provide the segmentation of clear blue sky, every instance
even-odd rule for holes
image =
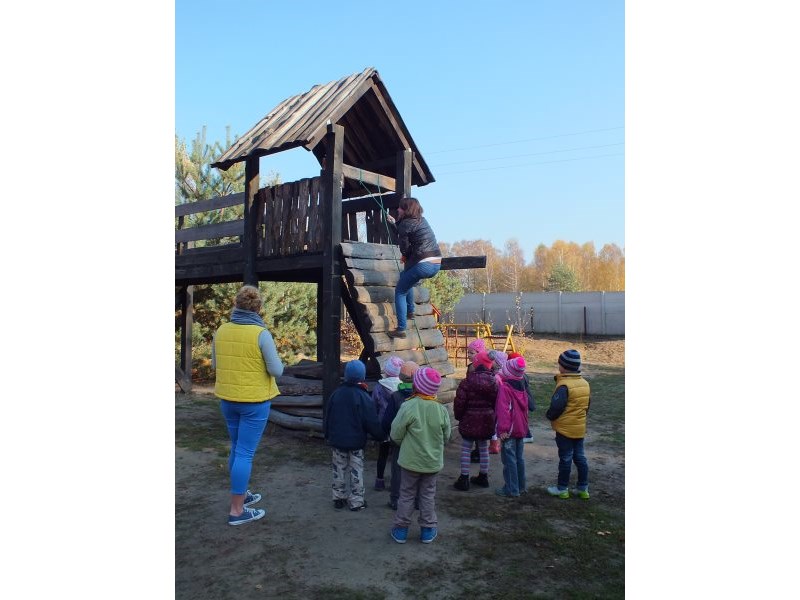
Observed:
[[[412,1],[397,3],[356,1],[236,2],[177,0],[175,18],[175,129],[188,143],[205,124],[208,141],[224,141],[226,125],[234,135],[242,135],[285,98],[370,67],[376,67],[436,181],[413,191],[420,200],[440,242],[452,243],[466,239],[488,238],[501,251],[508,239],[517,237],[529,262],[538,243],[549,245],[558,239],[582,243],[593,241],[598,251],[607,242],[624,247],[624,2],[618,0],[555,2],[509,1],[496,3]],[[285,182],[314,175],[319,169],[310,152],[297,149],[261,159],[261,172],[277,171]]]

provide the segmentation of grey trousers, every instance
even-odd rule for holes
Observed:
[[[365,488],[363,478],[364,450],[344,451],[332,448],[332,470],[333,478],[332,489],[333,499],[347,499],[350,508],[357,508],[365,504],[364,496]],[[350,493],[348,496],[347,490],[348,471],[349,471]]]
[[[419,511],[418,524],[422,527],[437,527],[438,521],[435,509],[435,498],[438,473],[418,473],[401,467],[401,480],[400,495],[394,521],[394,527],[408,528],[414,509],[415,498],[419,497]]]

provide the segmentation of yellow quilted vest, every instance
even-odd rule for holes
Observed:
[[[575,439],[584,438],[586,433],[586,418],[590,397],[590,387],[587,381],[578,373],[563,373],[555,376],[556,388],[566,386],[568,390],[568,398],[565,410],[559,418],[552,421],[551,425],[554,430],[568,438]]]
[[[264,328],[257,325],[244,325],[232,323],[224,323],[217,331],[215,338],[215,348],[216,370],[215,393],[219,398],[237,402],[259,402],[272,399],[280,393],[274,377],[267,372],[261,350],[258,345],[258,336]]]

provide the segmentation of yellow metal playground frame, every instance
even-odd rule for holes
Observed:
[[[469,343],[477,339],[484,339],[487,350],[495,349],[503,352],[516,351],[512,337],[513,325],[505,325],[506,335],[493,335],[490,324],[482,322],[462,324],[441,323],[437,325],[443,334],[448,355],[453,360],[454,366],[458,366],[458,359],[463,358],[464,366],[468,365],[467,347]]]

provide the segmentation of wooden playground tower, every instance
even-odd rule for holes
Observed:
[[[367,365],[368,373],[376,376],[384,359],[393,354],[435,367],[445,376],[453,372],[441,331],[437,328],[426,289],[416,287],[418,336],[412,329],[406,339],[392,339],[385,333],[396,325],[393,291],[397,278],[398,250],[386,227],[383,209],[395,211],[402,197],[411,195],[411,185],[423,186],[435,181],[374,67],[284,100],[236,142],[212,166],[225,170],[239,162],[245,161],[245,192],[177,206],[175,212],[177,221],[175,267],[176,307],[181,313],[181,359],[176,368],[176,380],[184,391],[191,388],[192,293],[194,285],[239,282],[255,285],[260,281],[308,282],[317,284],[317,360],[322,363],[322,406],[340,381],[340,324],[342,303],[350,315],[365,347],[360,357]],[[259,189],[260,158],[297,147],[311,151],[322,168],[318,176]],[[184,229],[185,216],[237,205],[245,207],[243,219]],[[486,256],[443,258],[442,269],[485,268]],[[241,241],[194,248],[197,241],[234,237]],[[442,400],[452,399],[457,382],[451,379],[442,383]],[[366,223],[366,239],[359,239],[358,222]]]

